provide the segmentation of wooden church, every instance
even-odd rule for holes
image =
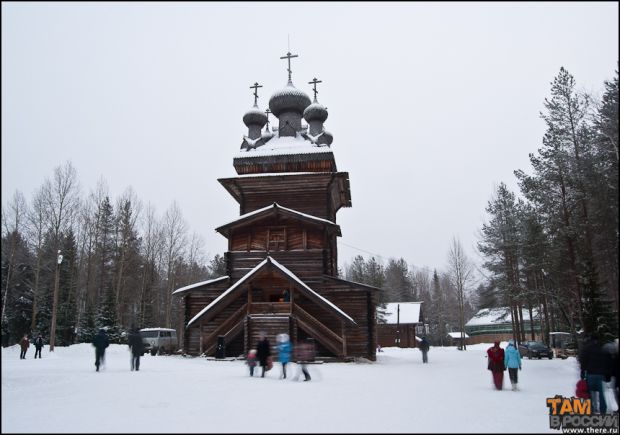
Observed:
[[[317,356],[345,360],[356,356],[376,360],[376,307],[379,289],[367,285],[351,282],[338,277],[337,238],[342,234],[335,217],[340,207],[352,207],[348,172],[338,172],[331,146],[334,137],[322,126],[329,115],[326,108],[317,102],[316,77],[311,83],[314,87],[314,101],[292,84],[290,59],[298,56],[287,53],[288,69],[288,84],[270,97],[269,110],[261,111],[257,104],[259,84],[254,84],[254,106],[242,116],[248,132],[232,162],[238,176],[218,180],[239,204],[241,216],[215,229],[229,241],[225,255],[227,275],[174,290],[173,295],[181,297],[184,316],[183,352],[192,355],[215,355],[218,340],[225,343],[225,351],[228,356],[244,355],[256,345],[260,332],[265,333],[273,346],[277,334],[288,332],[293,343],[311,337],[315,340]],[[278,118],[278,126],[270,129],[268,120],[269,112]]]

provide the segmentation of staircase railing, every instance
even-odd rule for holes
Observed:
[[[206,349],[204,353],[208,355],[213,350],[217,344],[217,337],[221,335],[225,335],[225,343],[231,337],[236,335],[244,325],[243,321],[247,310],[247,303],[246,303],[236,311],[225,321],[219,326],[208,336],[203,340],[203,349]]]
[[[315,339],[324,345],[335,354],[339,356],[343,356],[343,349],[344,339],[338,335],[310,314],[296,304],[293,304],[293,313],[296,318],[298,325],[313,335]]]

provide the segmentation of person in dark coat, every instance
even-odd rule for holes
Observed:
[[[424,363],[428,363],[428,352],[430,348],[430,344],[426,337],[423,337],[419,345],[419,348],[422,353],[423,364]]]
[[[44,343],[41,335],[39,334],[37,338],[34,343],[35,347],[35,354],[34,358],[36,359],[38,354],[40,360],[41,358],[41,352],[44,345]]]
[[[503,380],[505,367],[504,363],[505,357],[504,350],[500,346],[500,342],[495,340],[494,345],[487,350],[488,364],[488,370],[492,371],[493,382],[497,390],[502,390],[503,386]]]
[[[268,359],[271,355],[270,344],[264,333],[260,333],[260,340],[257,345],[256,350],[257,348],[257,356],[259,363],[262,368],[262,372],[261,377],[265,376],[266,367],[268,363]]]
[[[130,349],[131,353],[131,371],[135,370],[139,372],[140,362],[140,358],[144,351],[144,346],[142,338],[140,332],[137,328],[133,328],[128,338],[128,345]]]
[[[95,360],[96,371],[99,371],[100,364],[102,364],[104,360],[105,350],[109,345],[108,337],[104,329],[102,327],[94,337],[92,343],[95,348],[96,352],[96,362]]]
[[[611,376],[611,355],[603,349],[596,337],[591,337],[583,346],[579,354],[579,360],[581,372],[581,379],[585,379],[587,383],[592,405],[592,411],[598,413],[605,414],[607,410],[604,387],[603,381],[609,381]]]
[[[25,356],[30,344],[27,333],[22,338],[19,343],[21,348],[20,357],[20,359],[26,359]]]

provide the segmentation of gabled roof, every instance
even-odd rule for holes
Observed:
[[[217,278],[192,284],[175,290],[172,294],[173,295],[199,288],[199,287],[208,286],[211,284],[217,283],[225,280],[229,278],[229,276],[223,276]]]
[[[420,311],[422,302],[399,302],[395,303],[386,303],[384,318],[387,324],[405,324],[420,323]]]
[[[341,236],[340,226],[329,220],[317,217],[288,208],[280,205],[276,202],[274,203],[266,207],[247,213],[232,221],[217,228],[216,231],[228,237],[230,228],[241,225],[247,222],[261,218],[270,214],[280,214],[312,223],[328,227],[337,231],[337,235]]]
[[[258,274],[263,268],[271,266],[283,273],[288,280],[293,282],[299,290],[303,292],[305,296],[321,305],[331,311],[338,316],[354,324],[357,324],[351,317],[335,305],[313,290],[300,280],[294,273],[271,257],[267,257],[213,301],[192,318],[188,323],[187,327],[205,316],[207,320],[213,316],[216,312],[215,307],[225,302],[224,301],[233,299],[235,294],[240,292],[240,289],[248,290],[241,285],[247,282],[254,276]]]

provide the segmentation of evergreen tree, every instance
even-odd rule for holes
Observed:
[[[96,318],[96,325],[98,329],[101,328],[106,329],[110,343],[123,343],[122,335],[123,331],[118,324],[116,316],[115,297],[112,290],[108,290],[104,295],[102,303],[100,304],[100,308]]]
[[[208,269],[210,278],[215,278],[227,275],[226,268],[227,268],[226,263],[226,259],[221,254],[216,254],[213,259],[209,263]]]
[[[78,326],[76,339],[78,343],[90,343],[97,332],[97,325],[95,312],[92,303],[86,302],[85,310],[83,314],[80,319],[80,322]]]
[[[414,300],[413,284],[407,263],[402,258],[397,260],[390,258],[384,272],[384,291],[386,295],[385,300],[388,302],[409,302]]]

